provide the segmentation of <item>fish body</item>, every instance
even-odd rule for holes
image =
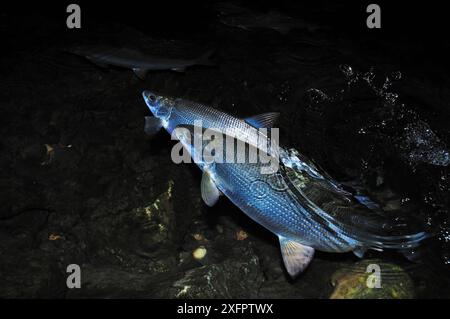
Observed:
[[[343,188],[312,162],[297,152],[279,147],[276,155],[280,157],[281,162],[278,170],[264,175],[261,170],[263,163],[238,162],[236,158],[242,155],[237,148],[232,148],[234,161],[218,162],[205,160],[201,155],[207,146],[202,142],[199,148],[193,142],[198,131],[195,120],[202,120],[200,130],[213,129],[220,133],[231,127],[238,136],[248,136],[254,127],[242,120],[215,109],[187,101],[158,96],[146,90],[142,95],[154,116],[148,120],[146,131],[154,132],[162,128],[175,135],[189,152],[203,172],[201,185],[202,197],[207,205],[212,206],[216,203],[220,195],[224,195],[251,218],[278,236],[286,269],[291,276],[295,276],[306,268],[313,256],[315,250],[330,252],[344,252],[353,251],[361,257],[366,249],[375,249],[380,250],[384,248],[405,249],[416,247],[426,236],[425,232],[410,233],[384,217],[378,211],[369,209]],[[229,146],[222,139],[222,147],[226,153]],[[252,146],[248,142],[248,150]]]
[[[310,213],[301,203],[285,181],[284,172],[285,168],[272,174],[261,174],[262,163],[238,163],[236,159],[240,156],[237,149],[233,147],[234,161],[221,163],[214,162],[209,164],[202,160],[196,163],[203,171],[208,171],[219,191],[223,194],[251,218],[268,229],[275,234],[284,238],[294,238],[303,244],[319,250],[332,252],[352,250],[358,243],[349,237],[344,240],[335,236],[332,232],[326,230],[312,217]],[[190,131],[191,143],[185,143],[185,138],[180,139],[193,157],[202,152],[206,145],[199,149],[195,148],[192,142],[194,138],[194,126],[186,125],[181,125],[177,128],[186,128]],[[227,151],[225,141],[223,147]],[[247,146],[246,152],[250,152]]]
[[[225,15],[220,17],[220,22],[228,26],[244,29],[248,31],[260,29],[270,29],[284,35],[295,29],[305,29],[309,31],[315,31],[322,28],[311,23],[285,15],[275,11],[273,11],[266,13],[256,13],[248,11],[244,11],[240,13]]]
[[[183,72],[189,67],[196,65],[213,65],[209,59],[213,52],[209,51],[200,57],[195,59],[174,59],[149,55],[135,49],[120,47],[78,47],[71,52],[86,57],[88,60],[101,67],[114,66],[132,69],[139,78],[144,79],[148,71],[169,70]]]

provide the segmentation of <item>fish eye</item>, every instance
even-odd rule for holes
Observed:
[[[152,94],[150,94],[149,97],[148,97],[151,102],[155,102],[156,100],[156,96]]]

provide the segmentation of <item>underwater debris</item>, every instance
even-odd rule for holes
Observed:
[[[58,144],[44,144],[46,150],[46,154],[47,158],[45,161],[41,162],[41,166],[45,166],[51,164],[53,161],[55,157],[56,151],[57,153],[60,149],[61,150],[72,147],[72,145],[65,145],[61,143],[56,143]]]
[[[50,234],[48,238],[50,241],[53,241],[61,239],[61,235],[55,234]]]
[[[54,149],[51,145],[47,144],[44,144],[44,145],[46,149],[46,153],[47,159],[45,161],[41,162],[41,165],[46,165],[50,164],[53,160],[54,154]]]
[[[200,246],[192,252],[192,256],[197,260],[201,260],[205,257],[207,253],[207,249],[203,246]]]
[[[238,230],[240,231],[236,232],[236,240],[241,241],[242,241],[248,238],[248,233],[243,230]]]
[[[201,234],[197,233],[192,235],[195,240],[197,241],[201,241],[205,240],[205,237]]]

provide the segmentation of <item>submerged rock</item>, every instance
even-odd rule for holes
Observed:
[[[148,205],[136,208],[135,213],[137,217],[145,219],[144,229],[146,230],[142,235],[142,240],[152,246],[158,243],[170,242],[172,240],[174,225],[174,216],[175,218],[172,195],[174,182],[170,180],[167,185],[167,189],[157,197],[157,199],[152,203]]]
[[[259,291],[258,298],[273,298],[275,297],[279,299],[301,299],[305,298],[305,293],[300,289],[293,284],[286,281],[285,277],[279,277],[278,279],[269,281],[264,284]]]
[[[406,272],[398,265],[383,262],[379,260],[365,260],[355,264],[350,267],[341,269],[335,272],[332,276],[331,283],[335,288],[329,299],[411,299],[415,297],[413,281]]]
[[[207,265],[187,271],[184,277],[174,282],[171,289],[169,289],[169,297],[174,298],[256,298],[260,287],[263,281],[263,274],[260,267],[258,258],[255,255],[247,260],[242,260],[228,259],[221,263],[215,264]]]
[[[200,247],[194,250],[192,254],[194,258],[194,259],[199,260],[203,259],[205,256],[207,252],[206,248],[202,246],[200,246]]]

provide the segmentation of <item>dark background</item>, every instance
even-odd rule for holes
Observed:
[[[366,8],[370,1],[321,1],[313,2],[299,1],[244,1],[236,3],[265,12],[276,10],[316,23],[329,26],[337,32],[345,33],[352,41],[363,42],[370,50],[381,51],[401,65],[411,66],[420,61],[427,63],[433,62],[448,70],[449,42],[446,35],[448,28],[448,17],[444,5],[438,1],[430,3],[415,4],[407,1],[378,1],[382,12],[382,29],[367,29],[366,24]],[[175,37],[181,38],[206,29],[215,18],[213,7],[214,1],[125,1],[77,1],[82,9],[82,32],[99,25],[116,24],[122,23],[153,35]],[[66,8],[70,1],[60,1],[56,3],[40,3],[24,1],[26,2],[8,2],[2,6],[2,12],[19,21],[23,21],[23,30],[8,30],[20,36],[20,32],[27,32],[27,26],[33,28],[32,24],[27,23],[28,18],[38,15],[44,17],[46,21],[64,26],[67,18]],[[6,50],[14,46],[26,46],[27,42],[5,34],[4,38]],[[62,28],[55,29],[53,36],[70,36],[81,31]]]

